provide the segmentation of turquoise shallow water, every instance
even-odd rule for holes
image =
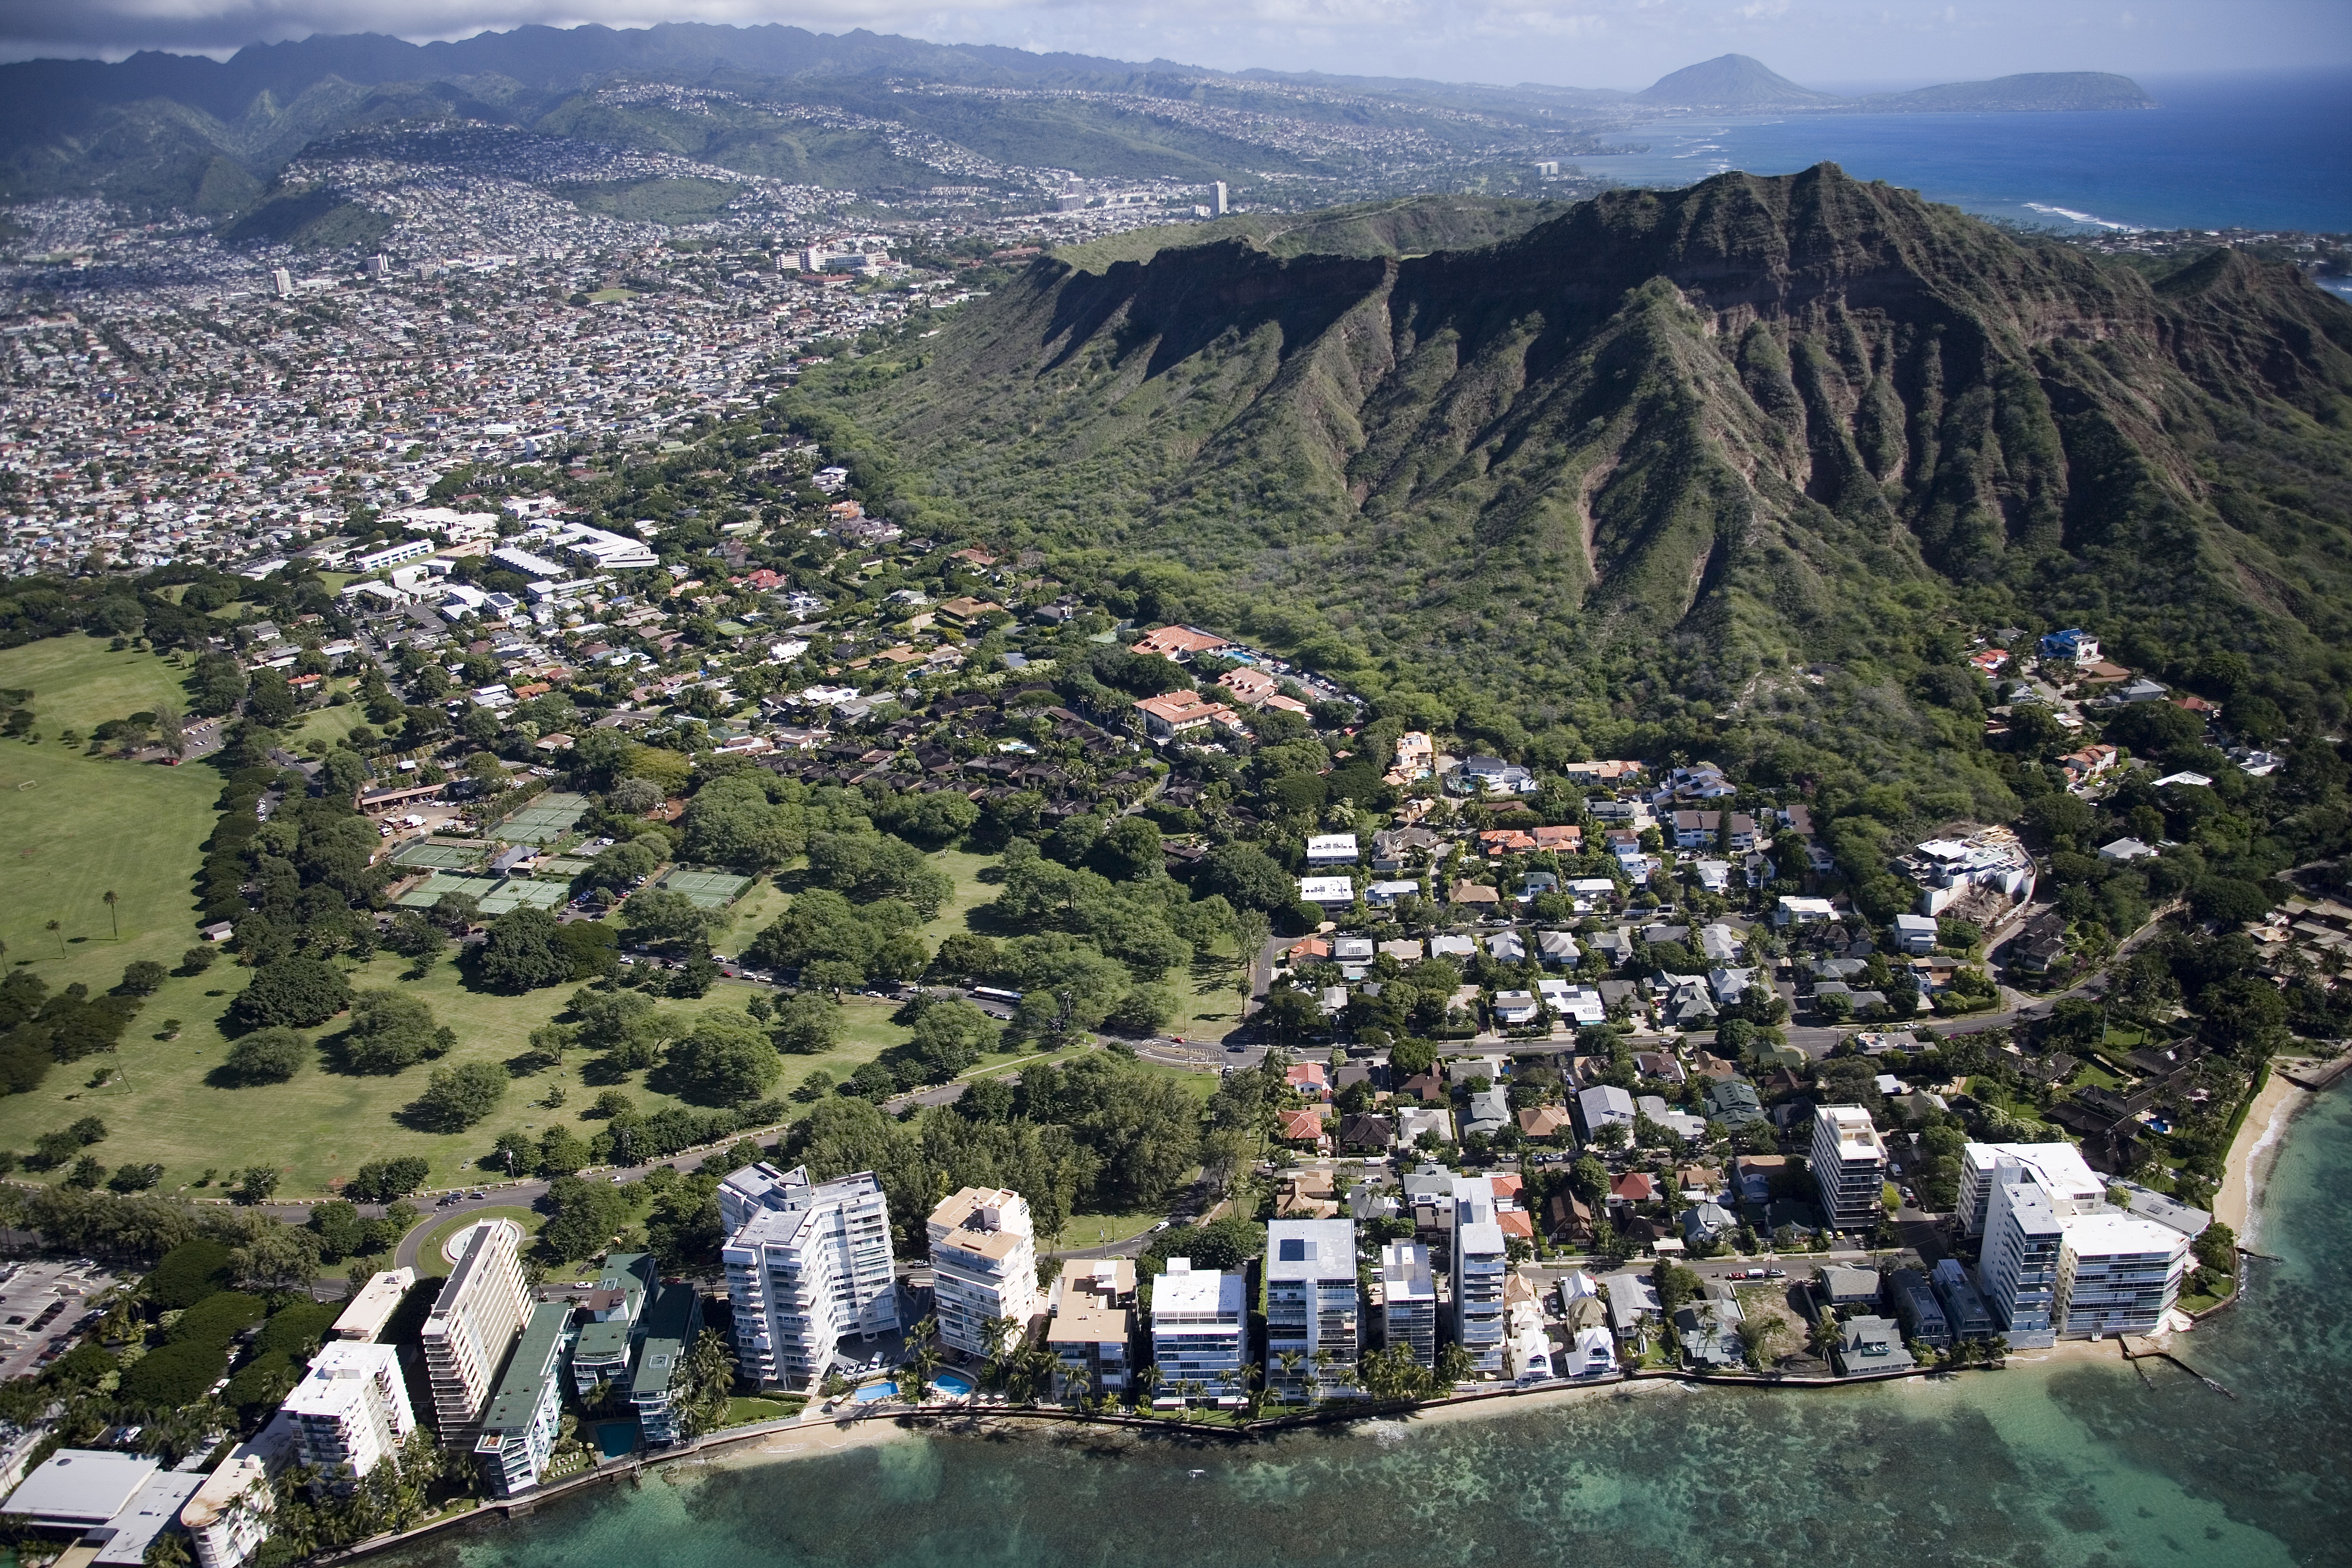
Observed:
[[[2299,1122],[2273,1176],[2262,1244],[2285,1259],[2259,1268],[2248,1301],[2181,1342],[2182,1352],[2239,1394],[2233,1401],[2167,1367],[2147,1386],[2131,1368],[2100,1363],[1828,1393],[1647,1390],[1490,1420],[1381,1425],[1237,1448],[1171,1445],[1101,1449],[1023,1438],[924,1437],[818,1458],[689,1468],[399,1554],[402,1568],[538,1568],[605,1561],[690,1568],[771,1564],[1144,1568],[1179,1565],[1568,1563],[1887,1568],[1950,1563],[2098,1568],[2352,1563],[2352,1331],[2344,1313],[2352,1260],[2352,1094],[2336,1091]]]

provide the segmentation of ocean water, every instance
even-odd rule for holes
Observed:
[[[1637,155],[1577,159],[1578,167],[1636,185],[1681,185],[1728,169],[1779,174],[1832,160],[1859,179],[1883,179],[1982,216],[2059,228],[2278,228],[2352,233],[2352,70],[2144,79],[2163,108],[2144,111],[1664,119],[1638,127],[1624,137],[1649,148]]]
[[[682,1468],[398,1553],[400,1568],[562,1568],[604,1562],[678,1568],[1224,1568],[1607,1563],[1614,1568],[1861,1568],[1955,1563],[2024,1568],[2235,1568],[2352,1563],[2352,1094],[2336,1091],[2303,1118],[2275,1170],[2260,1244],[2284,1260],[2258,1265],[2247,1301],[2180,1342],[2182,1354],[2236,1394],[2232,1399],[2168,1366],[2076,1363],[1853,1390],[1794,1392],[1648,1389],[1487,1420],[1378,1424],[1251,1445],[926,1436],[821,1458]]]

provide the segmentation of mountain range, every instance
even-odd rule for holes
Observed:
[[[329,36],[247,47],[226,61],[145,51],[121,61],[38,60],[0,66],[0,202],[100,193],[128,205],[231,215],[251,208],[305,152],[374,128],[492,123],[602,147],[657,152],[751,174],[873,194],[925,190],[944,177],[1035,194],[1034,170],[1112,180],[1288,181],[1312,202],[1338,192],[1447,188],[1473,169],[1587,154],[1643,115],[1693,108],[1867,110],[2141,107],[2150,102],[2127,79],[2084,74],[2019,77],[1864,99],[1838,99],[1797,86],[1746,57],[1729,56],[1674,73],[1643,92],[1210,70],[1170,61],[1132,62],[855,32],[826,36],[794,27],[664,24],[643,29],[528,27],[421,46],[378,35]],[[673,105],[614,92],[654,83],[693,90],[697,102]],[[908,154],[909,135],[943,143],[947,161]],[[811,113],[852,120],[810,135]]]
[[[854,459],[874,499],[912,525],[1004,548],[1057,550],[1066,570],[1121,587],[1139,619],[1200,619],[1293,651],[1387,700],[1523,749],[1754,744],[1796,772],[1860,765],[1966,815],[2002,805],[1980,759],[1983,693],[1958,658],[1967,628],[2092,626],[2123,659],[2228,698],[2250,729],[2340,721],[2352,665],[2352,310],[2294,270],[2224,249],[2143,269],[2028,239],[1826,164],[1784,178],[1729,174],[1681,191],[1617,191],[1559,210],[1414,201],[1288,221],[1265,231],[1129,236],[1043,258],[945,329],[811,374],[797,394],[801,419]],[[1920,695],[1922,660],[1948,669]]]

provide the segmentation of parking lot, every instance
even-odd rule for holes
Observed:
[[[0,1382],[28,1374],[68,1347],[89,1312],[89,1300],[115,1283],[113,1276],[85,1258],[70,1262],[26,1261],[0,1266]]]

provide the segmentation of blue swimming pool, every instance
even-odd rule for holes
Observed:
[[[897,1383],[890,1380],[883,1380],[862,1385],[856,1390],[852,1397],[855,1403],[870,1403],[897,1396],[898,1391]]]
[[[975,1384],[967,1375],[950,1371],[938,1373],[931,1382],[935,1393],[952,1397],[964,1397],[974,1392]]]

